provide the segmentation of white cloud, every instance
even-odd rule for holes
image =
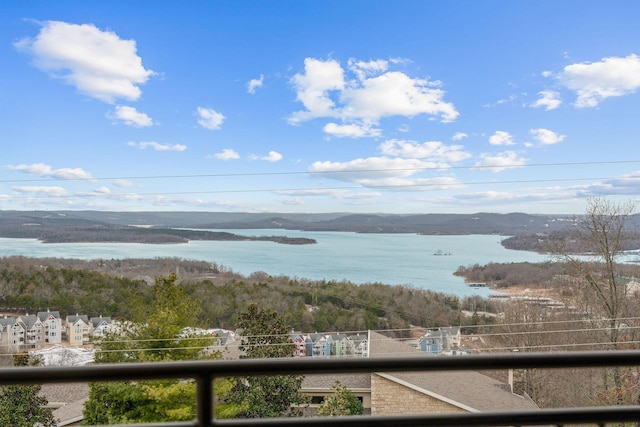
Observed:
[[[468,137],[468,134],[467,134],[463,132],[457,132],[453,135],[452,140],[457,141],[464,139]]]
[[[412,117],[422,114],[448,122],[455,120],[459,114],[451,103],[443,101],[444,91],[440,89],[440,82],[424,79],[412,78],[401,72],[388,70],[389,62],[384,60],[360,61],[351,58],[345,71],[337,60],[330,59],[325,61],[313,58],[305,58],[305,73],[298,73],[290,80],[297,94],[297,99],[306,108],[289,115],[288,123],[296,125],[308,120],[323,118],[341,119],[342,124],[330,123],[324,127],[324,131],[333,135],[354,137],[371,136],[379,136],[381,131],[375,128],[382,118],[394,116]],[[351,72],[352,78],[347,80],[346,71]],[[363,132],[374,128],[376,132]]]
[[[354,182],[366,187],[383,187],[393,190],[418,190],[449,189],[461,186],[460,182],[452,177],[415,178],[411,176],[424,170],[439,168],[436,163],[413,159],[392,158],[384,157],[370,157],[372,158],[357,159],[346,162],[333,162],[329,161],[313,162],[308,171],[314,175],[346,182]]]
[[[139,86],[145,83],[154,72],[143,67],[141,59],[137,54],[136,44],[134,40],[121,40],[115,32],[103,31],[91,24],[80,25],[57,21],[45,21],[36,38],[25,38],[15,43],[15,47],[31,55],[35,66],[52,76],[74,86],[82,93],[108,103],[113,103],[116,99],[137,100],[141,94]]]
[[[369,158],[357,159],[346,162],[316,161],[310,166],[309,171],[310,172],[335,179],[351,182],[358,182],[374,180],[391,177],[406,176],[410,176],[419,171],[426,168],[436,168],[437,164],[416,159],[409,159],[382,157],[371,157]]]
[[[640,191],[640,171],[636,171],[629,174],[626,174],[616,178],[613,178],[590,184],[581,189],[579,193],[582,197],[589,197],[607,195],[623,195],[636,196]]]
[[[411,60],[407,58],[398,57],[394,58],[393,57],[388,60],[393,64],[397,64],[404,65],[412,63],[412,60]]]
[[[123,121],[126,125],[136,127],[148,127],[153,125],[153,121],[147,114],[138,112],[134,107],[126,106],[116,106],[114,114],[109,115],[109,117],[119,120]]]
[[[151,141],[149,142],[128,142],[128,146],[135,147],[141,149],[152,148],[157,151],[185,151],[187,148],[187,146],[179,144],[163,144],[156,142]]]
[[[372,60],[367,62],[363,61],[359,61],[351,57],[348,61],[348,66],[351,71],[355,74],[360,81],[364,81],[368,76],[375,75],[384,72],[388,69],[388,61],[382,60]]]
[[[557,77],[561,84],[568,89],[577,93],[577,98],[574,104],[577,107],[595,107],[606,98],[634,93],[640,86],[640,56],[633,54],[623,57],[607,57],[598,62],[590,63],[577,63],[566,66]]]
[[[364,187],[378,188],[383,187],[390,190],[418,191],[423,190],[450,189],[462,186],[456,178],[450,177],[418,178],[412,178],[411,176],[426,169],[437,169],[437,164],[416,159],[410,159],[379,157],[364,158],[345,162],[313,162],[308,171],[316,175],[341,181],[358,183]]]
[[[558,92],[554,91],[547,90],[538,92],[540,98],[535,102],[531,104],[531,107],[537,108],[544,107],[546,111],[552,110],[557,108],[561,105],[562,101]]]
[[[510,103],[516,100],[518,96],[514,94],[510,94],[507,98],[502,98],[497,100],[494,104],[489,104],[485,106],[489,107],[493,107],[504,104]]]
[[[489,143],[492,145],[514,145],[515,143],[512,136],[508,132],[502,131],[496,131],[489,139]]]
[[[560,201],[565,201],[575,196],[574,192],[555,188],[528,188],[527,191],[516,191],[512,192],[506,191],[490,191],[461,194],[453,196],[455,203],[473,204],[486,206],[488,204],[502,205],[511,207],[517,204],[526,203],[554,203]]]
[[[290,206],[301,206],[305,205],[305,202],[302,200],[298,198],[288,198],[286,199],[281,201],[282,204]]]
[[[443,101],[444,91],[437,88],[438,83],[422,79],[414,79],[401,72],[395,72],[391,71],[379,76],[368,78],[362,82],[361,86],[350,86],[343,91],[341,98],[345,105],[342,111],[342,116],[346,119],[356,119],[376,121],[383,117],[393,116],[397,115],[411,117],[421,114],[426,114],[432,116],[439,116],[443,122],[450,122],[456,119],[459,114],[453,105]]]
[[[382,194],[378,192],[373,192],[369,191],[365,192],[355,192],[345,189],[302,189],[298,190],[279,190],[274,192],[277,194],[304,197],[330,197],[334,199],[366,199],[380,197]]]
[[[526,164],[526,159],[519,157],[515,151],[506,151],[496,155],[490,155],[485,153],[481,154],[481,160],[474,165],[474,170],[489,170],[493,172],[499,172],[510,169],[521,167]]]
[[[217,130],[221,128],[223,123],[225,119],[225,116],[218,112],[212,109],[199,107],[197,109],[198,120],[198,124],[207,129],[213,130]]]
[[[126,188],[132,187],[134,186],[133,182],[130,181],[125,179],[117,179],[113,181],[113,184],[119,187]]]
[[[452,145],[448,146],[438,141],[429,141],[422,143],[414,141],[399,140],[393,139],[384,142],[380,146],[380,150],[384,155],[408,158],[413,158],[428,159],[441,162],[457,162],[472,157],[471,153],[463,151],[463,146],[459,145]]]
[[[257,79],[251,79],[247,84],[247,92],[251,94],[254,94],[257,88],[259,88],[263,86],[264,78],[263,74]]]
[[[214,154],[214,158],[222,160],[229,160],[238,159],[241,157],[240,156],[235,150],[231,149],[223,149],[221,152]]]
[[[297,190],[278,190],[274,192],[277,194],[283,195],[302,196],[329,196],[333,197],[340,196],[346,194],[349,190],[335,189],[301,189]]]
[[[371,137],[376,137],[381,136],[382,130],[378,128],[372,128],[371,125],[361,124],[345,124],[341,125],[334,123],[327,123],[323,128],[324,132],[330,135],[338,137],[348,137],[352,138]]]
[[[12,165],[6,166],[7,169],[19,171],[40,176],[46,176],[58,179],[71,180],[79,180],[96,181],[89,172],[87,172],[80,168],[66,168],[54,169],[49,165],[41,163],[34,163],[36,164],[27,165],[23,164],[14,166]]]
[[[108,195],[111,194],[111,190],[107,187],[106,186],[102,186],[93,191],[98,194]]]
[[[262,160],[270,162],[277,162],[281,160],[282,160],[283,156],[279,153],[275,151],[269,151],[268,155],[260,158]]]
[[[560,135],[550,130],[542,128],[532,129],[531,128],[530,133],[536,141],[537,141],[541,144],[546,145],[552,145],[561,142],[565,139],[565,135]]]
[[[33,194],[49,196],[58,197],[63,197],[67,195],[65,188],[54,186],[16,186],[11,189],[17,192],[25,194]]]
[[[289,119],[290,124],[298,124],[304,121],[320,117],[334,117],[338,115],[334,112],[334,103],[329,96],[329,91],[334,91],[343,90],[345,85],[344,76],[344,71],[338,62],[334,60],[323,61],[312,58],[306,58],[304,62],[305,66],[305,70],[304,74],[296,74],[291,81],[294,86],[297,93],[297,100],[301,102],[307,110],[293,113]]]

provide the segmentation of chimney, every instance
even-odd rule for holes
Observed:
[[[526,392],[525,391],[525,369],[508,369],[508,383],[510,387],[512,393],[517,395],[524,396]],[[511,350],[514,355],[519,353],[518,349]]]

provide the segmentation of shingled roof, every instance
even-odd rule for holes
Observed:
[[[385,378],[411,388],[416,391],[429,395],[471,412],[479,412],[499,410],[529,410],[539,408],[528,396],[520,396],[512,393],[508,385],[476,371],[449,371],[431,372],[419,371],[412,372],[375,373]],[[398,341],[371,330],[370,335],[370,357],[386,357],[408,355],[424,355],[424,357],[449,357],[447,356],[432,356]]]

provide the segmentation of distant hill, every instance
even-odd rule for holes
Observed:
[[[409,233],[431,235],[493,234],[511,237],[502,241],[504,246],[512,249],[541,251],[540,237],[554,234],[556,239],[575,226],[576,215],[549,215],[518,213],[432,214],[360,214],[338,213],[305,214],[291,213],[172,212],[120,212],[98,211],[0,211],[0,237],[36,238],[46,242],[128,242],[151,243],[182,243],[192,240],[266,240],[288,244],[310,244],[316,241],[304,237],[264,236],[255,237],[223,232],[219,230],[258,229],[276,229],[310,231],[329,231],[367,233]],[[629,225],[640,227],[640,214],[629,217]]]
[[[341,231],[365,233],[476,234],[493,234],[508,235],[541,232],[566,228],[572,221],[572,217],[557,215],[534,215],[522,213],[499,214],[495,213],[460,214],[421,214],[407,215],[326,213],[320,214],[196,212],[119,212],[97,211],[0,211],[0,233],[6,237],[16,237],[7,235],[9,229],[18,234],[25,233],[25,237],[31,237],[38,228],[82,229],[121,232],[133,226],[137,229],[190,228],[201,229],[284,229],[310,231]]]
[[[364,233],[411,233],[437,235],[492,234],[506,235],[527,234],[566,229],[573,221],[573,217],[556,215],[535,215],[520,213],[503,214],[491,213],[478,213],[476,214],[427,214],[405,215],[375,214],[349,214],[337,215],[331,218],[310,218],[297,215],[280,215],[276,216],[236,219],[229,221],[208,222],[199,224],[193,224],[194,228],[221,229],[273,228],[309,231],[340,231]]]
[[[271,241],[284,244],[314,244],[315,240],[302,237],[270,236],[244,236],[227,232],[183,229],[183,224],[169,219],[175,225],[169,226],[162,225],[162,221],[156,221],[155,227],[148,224],[130,225],[122,225],[123,216],[129,219],[135,219],[125,215],[121,216],[117,212],[110,215],[103,213],[92,215],[84,211],[79,215],[74,212],[49,212],[37,211],[29,212],[7,211],[0,211],[0,237],[37,239],[46,243],[103,242],[151,243],[155,244],[184,243],[193,240],[244,241]]]

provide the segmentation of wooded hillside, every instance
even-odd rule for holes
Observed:
[[[432,327],[478,323],[479,318],[469,319],[460,317],[460,308],[485,305],[489,311],[492,305],[478,297],[462,298],[404,286],[393,286],[375,283],[358,285],[349,282],[315,281],[281,276],[273,277],[261,272],[254,273],[247,277],[223,269],[216,264],[172,258],[83,261],[51,258],[37,259],[22,257],[0,258],[0,307],[5,311],[34,312],[48,309],[60,311],[62,315],[79,313],[130,319],[136,307],[151,298],[150,286],[157,277],[177,273],[178,282],[187,294],[202,301],[201,326],[232,328],[239,314],[252,302],[281,313],[292,327],[304,331],[351,331],[371,329],[407,329],[410,325]]]

